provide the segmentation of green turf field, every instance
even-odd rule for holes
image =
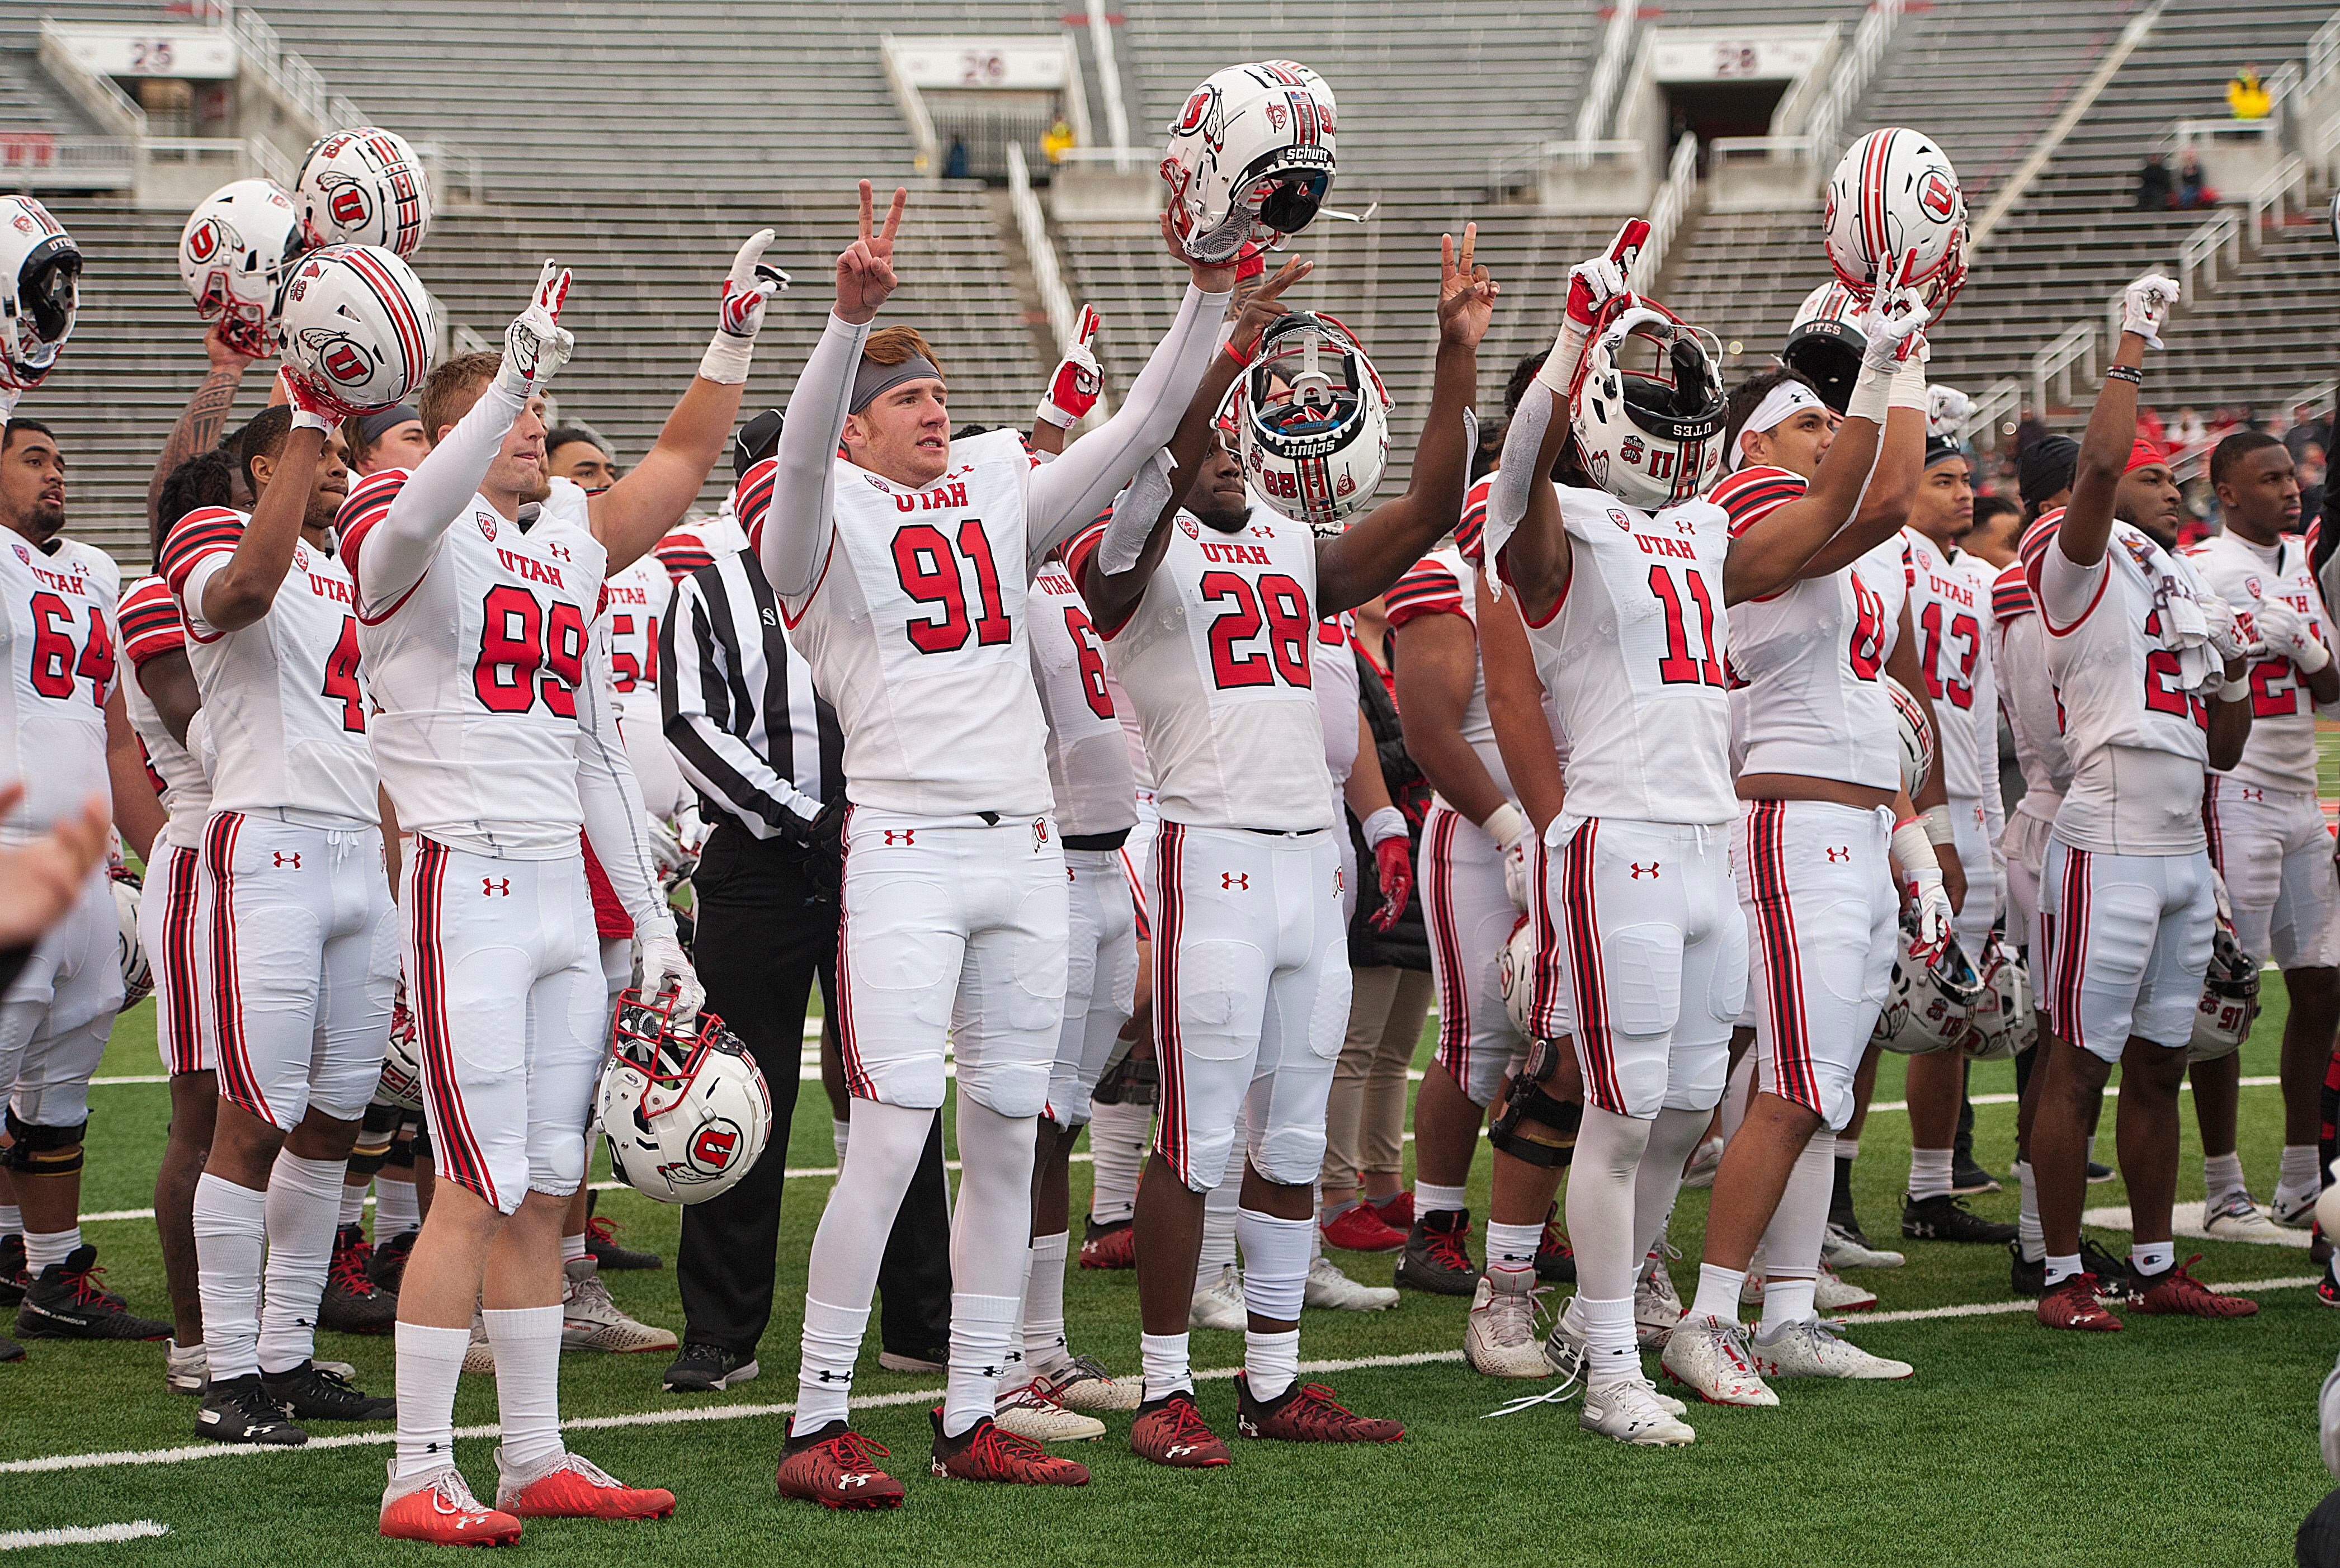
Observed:
[[[2258,1318],[2225,1324],[2135,1318],[2117,1337],[2054,1335],[2018,1314],[1927,1318],[1856,1327],[1859,1341],[1919,1368],[1907,1384],[1783,1384],[1778,1411],[1692,1410],[1699,1441],[1683,1451],[1633,1451],[1580,1434],[1572,1405],[1489,1422],[1480,1417],[1525,1385],[1492,1384],[1459,1365],[1462,1303],[1413,1295],[1384,1315],[1307,1314],[1303,1355],[1312,1361],[1399,1360],[1322,1374],[1354,1408],[1403,1418],[1409,1435],[1395,1448],[1327,1451],[1236,1443],[1235,1466],[1219,1473],[1165,1473],[1129,1454],[1123,1423],[1075,1452],[1095,1473],[1088,1489],[1039,1495],[927,1479],[926,1406],[940,1378],[877,1371],[874,1336],[858,1393],[901,1402],[865,1411],[861,1429],[893,1449],[911,1495],[899,1513],[848,1517],[776,1499],[770,1477],[793,1378],[805,1253],[827,1180],[808,1176],[789,1186],[778,1314],[762,1346],[763,1379],[707,1401],[684,1402],[658,1390],[664,1355],[569,1357],[563,1414],[611,1425],[573,1434],[572,1446],[627,1478],[675,1490],[677,1516],[655,1526],[533,1522],[521,1548],[567,1563],[1462,1563],[1492,1552],[1582,1563],[2067,1564],[2074,1562],[2259,1565],[2289,1562],[2295,1523],[2331,1484],[2316,1454],[2315,1399],[2340,1341],[2340,1318],[2299,1287],[2266,1291]],[[21,1560],[156,1563],[402,1562],[431,1555],[373,1537],[388,1428],[359,1427],[300,1451],[200,1450],[160,1464],[154,1451],[190,1449],[194,1402],[163,1392],[161,1346],[36,1344],[27,1362],[0,1367],[0,1533],[150,1520],[169,1528],[161,1539],[25,1551]],[[163,1134],[166,1088],[139,1082],[96,1087],[85,1211],[144,1210]],[[1887,1313],[2007,1301],[2007,1257],[1998,1250],[1911,1243],[1908,1268],[1862,1275]],[[1075,1272],[1067,1294],[1074,1344],[1124,1371],[1137,1359],[1133,1275]],[[88,1224],[115,1285],[139,1308],[167,1316],[152,1222],[128,1217]],[[1906,1160],[1906,1118],[1880,1110],[1862,1138],[1860,1210],[1880,1244],[1892,1230]],[[2307,1276],[2302,1251],[2203,1243],[2202,1276],[2219,1282]],[[2281,1131],[2275,1088],[2246,1087],[2243,1150],[2258,1196],[2271,1188]],[[628,1242],[673,1253],[675,1213],[626,1192],[601,1200]],[[613,1275],[613,1294],[640,1317],[679,1327],[672,1273]],[[119,1027],[103,1074],[154,1076],[151,1007],[142,1005]],[[831,1163],[826,1105],[808,1084],[796,1116],[795,1167]],[[325,1354],[355,1362],[369,1388],[390,1386],[391,1342],[326,1335]],[[2012,1156],[2013,1106],[1980,1107],[1978,1155],[2003,1176]],[[1678,1283],[1691,1285],[1707,1195],[1688,1193],[1674,1221]],[[2246,1057],[2246,1075],[2272,1076],[2283,998],[2270,976],[2270,1007]],[[1240,1335],[1197,1332],[1195,1365],[1229,1369],[1241,1359]],[[466,1378],[458,1423],[494,1420],[490,1381]],[[1202,1406],[1233,1441],[1232,1387],[1205,1382]],[[475,1487],[493,1486],[488,1441],[460,1450]],[[2181,1197],[2200,1197],[2199,1158],[2189,1124]],[[1385,1281],[1389,1260],[1337,1254],[1353,1275]],[[2011,1091],[2009,1067],[1978,1069],[1977,1096]],[[2013,1220],[2013,1191],[1977,1200],[1982,1212]],[[21,1462],[75,1454],[114,1457],[37,1471]],[[1889,1057],[1877,1100],[1899,1099],[1899,1062]],[[2119,1202],[2118,1186],[2091,1188],[2091,1206]]]

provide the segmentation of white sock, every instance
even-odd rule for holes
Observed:
[[[46,1267],[65,1263],[71,1255],[84,1244],[78,1225],[62,1232],[43,1233],[28,1231],[25,1233],[28,1273],[36,1277]]]
[[[376,1242],[387,1241],[403,1234],[419,1230],[421,1216],[416,1184],[411,1180],[397,1180],[379,1175],[375,1182],[376,1211]]]
[[[24,1223],[20,1206],[14,1205],[0,1205],[0,1236],[23,1234]]]
[[[1700,1269],[1699,1284],[1690,1312],[1691,1315],[1710,1315],[1724,1323],[1737,1323],[1740,1293],[1747,1276],[1746,1271],[1730,1269],[1702,1263]]]
[[[1062,1232],[1034,1239],[1030,1245],[1030,1264],[1024,1299],[1023,1347],[1027,1372],[1036,1374],[1053,1370],[1070,1359],[1065,1335],[1064,1300],[1069,1234]]]
[[[854,1366],[865,1336],[870,1309],[866,1305],[858,1309],[837,1306],[808,1297],[802,1335],[798,1408],[790,1427],[794,1434],[808,1433],[847,1416]]]
[[[1088,1135],[1094,1184],[1088,1216],[1101,1226],[1131,1221],[1140,1176],[1150,1147],[1153,1111],[1147,1105],[1130,1103],[1108,1105],[1094,1104]]]
[[[1647,1255],[1664,1236],[1681,1190],[1684,1163],[1705,1137],[1710,1111],[1663,1108],[1653,1123],[1635,1181],[1634,1228],[1637,1248],[1636,1275],[1646,1266]]]
[[[1760,1253],[1768,1259],[1767,1276],[1811,1277],[1818,1273],[1833,1182],[1833,1136],[1824,1127],[1811,1137],[1791,1168],[1786,1186],[1763,1237]],[[1767,1283],[1767,1321],[1770,1286]]]
[[[1010,1370],[1020,1297],[979,1295],[954,1290],[951,1296],[950,1345],[942,1428],[946,1436],[956,1437],[995,1411],[1000,1386]]]
[[[402,1480],[453,1464],[452,1411],[462,1363],[471,1340],[470,1329],[426,1325],[401,1321],[394,1326],[396,1409],[395,1475]]]
[[[1584,1331],[1587,1354],[1585,1374],[1588,1386],[1598,1387],[1637,1378],[1641,1375],[1631,1294],[1621,1298],[1596,1299],[1579,1294],[1577,1303]]]
[[[1467,1208],[1467,1191],[1464,1186],[1443,1186],[1427,1183],[1417,1179],[1413,1187],[1417,1220],[1426,1214],[1459,1211]]]
[[[561,1239],[561,1255],[563,1264],[586,1258],[589,1255],[586,1234],[581,1231],[573,1235],[564,1234]]]
[[[1264,1333],[1245,1329],[1244,1377],[1246,1385],[1254,1400],[1265,1401],[1280,1397],[1297,1380],[1299,1330],[1295,1328],[1281,1332]]]
[[[1310,1263],[1310,1241],[1315,1228],[1312,1219],[1287,1219],[1244,1208],[1238,1211],[1237,1225],[1244,1271],[1244,1295],[1247,1314],[1277,1323],[1298,1324]]]
[[[1194,1386],[1189,1360],[1189,1334],[1184,1333],[1159,1335],[1141,1333],[1142,1394],[1146,1400],[1160,1399],[1175,1391],[1192,1392]]]
[[[2205,1156],[2203,1162],[2206,1202],[2213,1206],[2223,1198],[2238,1192],[2246,1193],[2246,1186],[2238,1152],[2217,1156]]]
[[[1768,1336],[1785,1327],[1817,1317],[1815,1304],[1816,1278],[1810,1276],[1783,1276],[1772,1273],[1766,1279],[1760,1334]]]
[[[341,1226],[362,1224],[367,1184],[350,1184],[345,1181],[342,1192],[337,1223]]]
[[[1534,1258],[1542,1236],[1542,1225],[1507,1225],[1490,1221],[1486,1228],[1486,1275],[1498,1295],[1526,1295],[1535,1287]]]
[[[833,1118],[831,1123],[835,1157],[838,1166],[841,1168],[845,1161],[849,1140],[850,1120]]]
[[[2028,1162],[2018,1160],[2013,1166],[2019,1186],[2018,1243],[2022,1258],[2027,1262],[2039,1262],[2045,1257],[2044,1231],[2039,1215],[2038,1189],[2032,1167]]]
[[[1859,1150],[1859,1139],[1838,1135],[1834,1158],[1847,1162],[1857,1160]]]
[[[263,1374],[276,1374],[295,1369],[313,1355],[315,1325],[330,1265],[346,1168],[346,1160],[309,1160],[281,1149],[273,1166],[265,1198],[265,1223],[268,1245],[259,1343],[260,1364]]]
[[[1637,1175],[1651,1130],[1651,1124],[1587,1105],[1569,1174],[1566,1198],[1568,1228],[1576,1254],[1580,1296],[1588,1301],[1630,1300],[1643,1254],[1635,1245]]]
[[[265,1193],[241,1186],[207,1172],[199,1177],[193,1203],[193,1232],[196,1249],[207,1364],[214,1379],[224,1380],[258,1373],[262,1275],[266,1237]]]
[[[2281,1150],[2277,1189],[2289,1194],[2315,1193],[2321,1186],[2317,1165],[2317,1148],[2315,1145],[2295,1146],[2285,1144]]]
[[[2045,1255],[2045,1284],[2050,1290],[2058,1284],[2082,1272],[2080,1255],[2077,1253],[2070,1255]]]
[[[2096,1134],[2091,1133],[2085,1138],[2084,1152],[2084,1161],[2093,1163],[2096,1146],[2097,1139]]]
[[[1913,1146],[1910,1152],[1909,1197],[1916,1200],[1948,1196],[1953,1190],[1952,1169],[1954,1151],[1949,1148],[1931,1149]]]
[[[1237,1261],[1237,1218],[1244,1157],[1243,1141],[1238,1136],[1221,1183],[1205,1195],[1202,1241],[1197,1261],[1196,1291],[1204,1290],[1219,1281],[1225,1265]]]
[[[2162,1242],[2133,1244],[2130,1249],[2130,1260],[2133,1270],[2144,1275],[2157,1275],[2166,1272],[2175,1265],[2175,1241]]]
[[[519,1473],[537,1469],[564,1452],[559,1424],[558,1382],[563,1315],[558,1304],[534,1307],[483,1310],[482,1316],[494,1356],[503,1468]]]
[[[802,1334],[798,1405],[790,1431],[806,1434],[846,1416],[854,1365],[860,1350],[885,1246],[901,1201],[921,1162],[936,1114],[866,1100],[858,1105],[858,1135],[822,1211],[808,1265],[807,1306]]]

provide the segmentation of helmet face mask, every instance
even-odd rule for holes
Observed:
[[[178,258],[183,281],[203,320],[222,322],[221,333],[237,351],[258,358],[267,353],[292,271],[305,246],[291,199],[273,181],[255,178],[231,182],[196,205],[183,231]]]
[[[1931,1054],[1962,1046],[1984,990],[1983,983],[1954,937],[1946,937],[1929,960],[1913,951],[1914,937],[1905,922],[1889,979],[1887,1000],[1871,1035],[1874,1043],[1905,1056]]]
[[[1389,401],[1384,385],[1353,334],[1335,318],[1294,312],[1269,325],[1230,398],[1228,411],[1245,481],[1278,512],[1324,532],[1337,532],[1344,520],[1368,502],[1386,467]]]
[[[2256,960],[2242,949],[2232,922],[2221,917],[2214,938],[2214,950],[2195,1017],[2187,1050],[2188,1061],[2216,1060],[2232,1054],[2243,1045],[2259,1011],[2259,977]]]
[[[1266,61],[1229,67],[1214,74],[1194,91],[1169,128],[1171,140],[1159,171],[1171,190],[1171,228],[1180,249],[1192,260],[1214,266],[1233,261],[1245,243],[1273,245],[1313,222],[1329,194],[1334,173],[1334,107],[1332,91],[1314,72],[1291,61]]]
[[[744,1045],[715,1015],[702,1011],[688,1027],[676,1024],[670,996],[647,997],[630,987],[619,997],[609,1056],[597,1089],[596,1106],[614,1171],[639,1191],[663,1203],[689,1204],[719,1196],[737,1184],[762,1156],[769,1136],[772,1111],[768,1085]]]
[[[1653,511],[1694,498],[1710,486],[1721,471],[1726,404],[1719,370],[1720,346],[1710,332],[1689,326],[1654,303],[1621,295],[1594,324],[1569,399],[1572,431],[1580,461],[1595,486],[1629,505]]]

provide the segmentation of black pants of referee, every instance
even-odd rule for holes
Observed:
[[[694,876],[696,928],[692,957],[710,1008],[742,1039],[768,1080],[774,1121],[768,1145],[749,1175],[724,1195],[684,1208],[677,1270],[689,1343],[712,1344],[752,1358],[769,1319],[773,1301],[780,1202],[802,1061],[803,1027],[811,987],[817,978],[827,996],[833,990],[838,915],[835,901],[816,892],[803,852],[728,824],[714,829]],[[889,1351],[933,1358],[947,1345],[949,1334],[949,1212],[938,1115],[921,1163],[894,1224],[879,1275],[881,1344]]]

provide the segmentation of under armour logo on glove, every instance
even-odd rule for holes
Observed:
[[[761,263],[761,256],[776,237],[774,229],[759,230],[740,248],[724,282],[719,321],[719,330],[733,336],[752,338],[759,328],[765,305],[776,292],[785,289],[790,281],[787,273]]]
[[[530,304],[507,328],[503,360],[497,377],[498,386],[524,400],[557,372],[573,351],[573,334],[558,325],[558,317],[570,286],[572,275],[549,258],[543,266]]]
[[[482,897],[494,896],[511,896],[511,883],[509,878],[501,879],[482,877]]]
[[[1632,879],[1640,880],[1645,873],[1654,880],[1659,875],[1660,863],[1653,862],[1645,867],[1638,863],[1630,863]]]
[[[1222,890],[1248,890],[1249,883],[1248,874],[1222,873]]]

